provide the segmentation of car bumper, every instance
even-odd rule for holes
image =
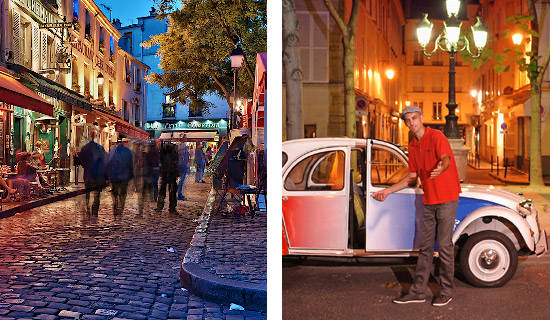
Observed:
[[[548,248],[547,239],[545,230],[542,230],[540,234],[539,238],[535,246],[535,253],[538,257],[539,256],[547,252]]]

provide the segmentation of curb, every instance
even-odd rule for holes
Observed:
[[[28,202],[2,211],[0,211],[0,219],[10,217],[18,213],[25,211],[55,202],[63,200],[80,195],[86,193],[85,188],[77,190],[71,191],[46,198]]]
[[[221,199],[217,196],[216,190],[211,189],[209,196],[195,232],[181,265],[180,274],[180,281],[181,285],[194,294],[217,303],[235,303],[251,310],[265,312],[267,311],[267,291],[264,284],[255,284],[229,279],[223,279],[204,270],[200,265],[201,260],[204,255],[205,251],[208,223],[212,212],[219,207]]]

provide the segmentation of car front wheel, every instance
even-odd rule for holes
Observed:
[[[484,231],[475,234],[468,238],[460,252],[459,261],[462,273],[468,282],[477,287],[500,287],[510,280],[513,276],[517,268],[518,260],[517,252],[512,242],[508,237],[501,233],[493,231]]]

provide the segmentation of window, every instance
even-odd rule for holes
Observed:
[[[136,69],[136,73],[135,90],[139,92],[141,91],[142,82],[141,79],[141,69],[137,68]]]
[[[290,171],[285,180],[284,186],[286,190],[293,191],[313,191],[324,190],[331,191],[343,189],[345,176],[345,155],[343,151],[338,150],[319,153],[310,156],[302,160]]]
[[[130,65],[129,61],[127,57],[125,57],[125,80],[127,83],[131,83],[131,72]]]
[[[408,166],[404,159],[393,150],[384,148],[379,146],[373,146],[371,153],[371,183],[373,186],[380,187],[392,185],[404,179],[408,174]]]
[[[433,106],[432,120],[441,120],[442,118],[442,102],[433,102],[432,108]]]
[[[84,66],[84,95],[89,95],[90,93],[90,78],[89,67],[86,63]]]
[[[124,38],[126,42],[126,50],[128,50],[128,53],[132,54],[133,53],[132,40],[132,32],[127,32],[124,34]]]
[[[105,46],[104,39],[104,28],[101,26],[99,26],[99,51],[102,53],[104,53]]]
[[[73,0],[73,22],[79,22],[79,0]]]
[[[127,101],[123,101],[123,119],[128,122],[129,122],[129,108],[128,103]]]
[[[423,107],[423,101],[414,101],[412,105],[417,107],[421,109],[422,112],[424,112]]]
[[[189,117],[202,117],[203,115],[203,109],[201,108],[193,108],[189,107]]]
[[[443,80],[439,74],[434,74],[432,77],[432,92],[443,92]]]
[[[314,17],[309,12],[297,11],[297,17],[300,27],[300,37],[298,46],[302,68],[304,82],[328,82],[328,46],[330,17],[329,12],[317,11]]]
[[[140,127],[141,126],[140,107],[138,104],[135,104],[134,109],[134,125],[138,127]]]
[[[413,64],[416,65],[424,65],[424,59],[423,61],[424,56],[422,51],[414,51],[414,59]]]
[[[111,80],[109,80],[109,102],[108,100],[109,105],[114,105],[114,101],[113,88],[113,81]]]
[[[423,74],[419,73],[416,73],[412,75],[412,88],[413,92],[424,92],[424,81]]]
[[[304,125],[304,137],[307,138],[315,138],[316,136],[316,125],[314,124],[308,124]]]
[[[282,166],[284,166],[288,160],[288,155],[284,152],[282,152]]]
[[[113,61],[112,55],[113,56],[114,54],[114,39],[112,35],[110,35],[110,51],[111,61]]]
[[[91,33],[91,20],[89,11],[86,8],[85,15],[85,38],[91,41],[92,38]]]
[[[163,103],[163,118],[171,118],[175,117],[175,103]]]

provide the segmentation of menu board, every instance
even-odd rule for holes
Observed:
[[[227,150],[228,146],[228,142],[226,141],[221,144],[221,145],[213,159],[211,164],[209,168],[208,167],[208,172],[211,173],[215,172],[221,161],[224,155]]]

